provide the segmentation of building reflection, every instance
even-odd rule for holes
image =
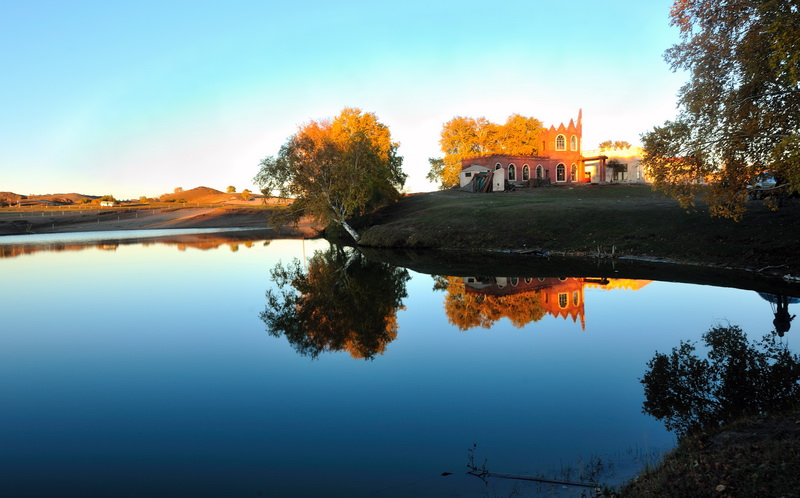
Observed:
[[[575,323],[580,322],[582,330],[585,330],[586,319],[585,312],[585,289],[618,290],[638,290],[652,282],[648,280],[616,279],[588,277],[572,277],[566,278],[544,277],[443,277],[444,281],[440,284],[439,288],[446,288],[445,308],[449,321],[461,330],[477,327],[489,328],[501,318],[506,318],[519,329],[529,323],[539,321],[546,315],[571,320]]]

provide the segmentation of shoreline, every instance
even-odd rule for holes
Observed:
[[[730,228],[715,220],[694,216],[694,223],[705,222],[705,227],[693,227],[681,217],[683,235],[693,243],[678,245],[667,232],[659,238],[651,233],[645,237],[635,234],[622,238],[620,232],[634,229],[630,223],[622,229],[610,226],[587,233],[585,240],[597,240],[589,244],[579,242],[584,238],[575,234],[580,228],[562,232],[548,227],[553,215],[541,209],[536,220],[519,224],[519,234],[507,225],[496,227],[474,224],[472,220],[438,210],[454,200],[471,203],[490,214],[497,204],[507,204],[503,209],[522,212],[528,202],[541,203],[540,197],[556,206],[566,206],[567,199],[546,200],[546,196],[564,193],[556,188],[512,195],[480,196],[448,192],[436,192],[411,196],[385,210],[362,230],[362,249],[418,253],[439,254],[446,259],[515,259],[528,261],[550,258],[577,258],[589,261],[618,263],[629,262],[686,266],[726,271],[746,272],[758,278],[779,279],[790,285],[800,284],[800,270],[796,258],[788,256],[785,250],[770,250],[763,246],[771,241],[768,233],[757,239],[750,234],[753,245],[761,245],[755,258],[755,248],[742,247],[742,251],[730,251]],[[268,218],[271,210],[263,207],[235,206],[192,207],[186,206],[76,209],[51,208],[31,211],[0,210],[0,245],[5,235],[12,235],[189,228],[239,228],[259,230],[270,229]],[[322,235],[323,227],[307,219],[295,225],[283,226],[274,232],[277,237],[316,237]],[[640,196],[636,201],[639,209],[649,209],[654,214],[662,212],[669,214],[676,209],[660,199]],[[617,212],[601,203],[608,201],[601,198],[595,201],[601,210],[612,217]],[[642,192],[641,188],[622,187],[620,193]],[[436,217],[426,219],[426,210],[435,210]],[[659,239],[654,243],[641,243],[641,239]],[[663,231],[676,230],[666,223]],[[786,245],[787,240],[774,239],[773,244],[781,242]],[[584,198],[589,190],[585,189],[579,194]]]
[[[238,228],[259,230],[271,228],[268,222],[269,210],[242,207],[234,208],[206,207],[181,207],[120,209],[91,209],[75,211],[63,210],[17,211],[0,211],[0,245],[5,235],[46,234],[87,232],[193,228],[206,228],[217,229]],[[289,236],[316,236],[321,229],[318,225],[308,220],[302,220],[298,225],[281,227],[276,233]]]

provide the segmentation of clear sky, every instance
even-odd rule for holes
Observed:
[[[676,93],[687,76],[671,73],[661,54],[678,39],[678,30],[667,25],[671,0],[493,1],[340,1],[78,1],[2,0],[0,12],[0,191],[33,194],[76,192],[95,195],[111,194],[120,199],[161,195],[178,187],[251,188],[260,159],[276,151],[307,120],[334,116],[347,105],[375,113],[398,140],[410,191],[432,190],[425,178],[429,157],[440,156],[438,140],[442,124],[457,115],[479,117],[502,123],[512,112],[535,117],[547,125],[570,121],[583,108],[585,149],[595,148],[601,140],[624,140],[637,144],[641,133],[675,116]]]

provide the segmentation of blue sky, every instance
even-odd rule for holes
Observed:
[[[583,107],[585,149],[607,139],[639,142],[639,134],[675,116],[676,93],[687,76],[671,72],[661,55],[679,36],[667,23],[671,0],[543,2],[539,0],[482,2],[422,1],[384,2],[158,1],[1,1],[0,9],[0,190],[22,194],[75,192],[131,198],[160,195],[177,187],[250,188],[261,157],[272,155],[307,120],[334,116],[347,105],[375,113],[399,142],[411,192],[433,189],[425,180],[429,157],[440,156],[438,140],[442,124],[455,116],[483,116],[500,123],[513,112],[536,117],[548,125],[570,120]]]

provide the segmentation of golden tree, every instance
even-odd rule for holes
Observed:
[[[399,143],[392,140],[388,127],[380,122],[373,113],[365,113],[355,108],[345,108],[339,115],[331,120],[312,121],[302,126],[281,148],[277,157],[267,157],[261,161],[259,171],[254,180],[266,198],[273,196],[294,199],[291,209],[285,212],[287,218],[278,221],[296,220],[306,214],[320,222],[340,224],[358,243],[359,235],[347,222],[350,217],[367,213],[386,203],[399,199],[406,176],[402,171],[402,158],[396,154]]]
[[[463,159],[494,154],[521,155],[536,155],[538,151],[538,139],[543,124],[535,118],[514,114],[507,119],[505,124],[499,125],[488,120],[484,117],[475,118],[458,116],[443,124],[439,143],[444,156],[440,158],[429,158],[431,168],[427,176],[430,181],[440,183],[440,188],[450,188],[459,184],[459,175]]]

